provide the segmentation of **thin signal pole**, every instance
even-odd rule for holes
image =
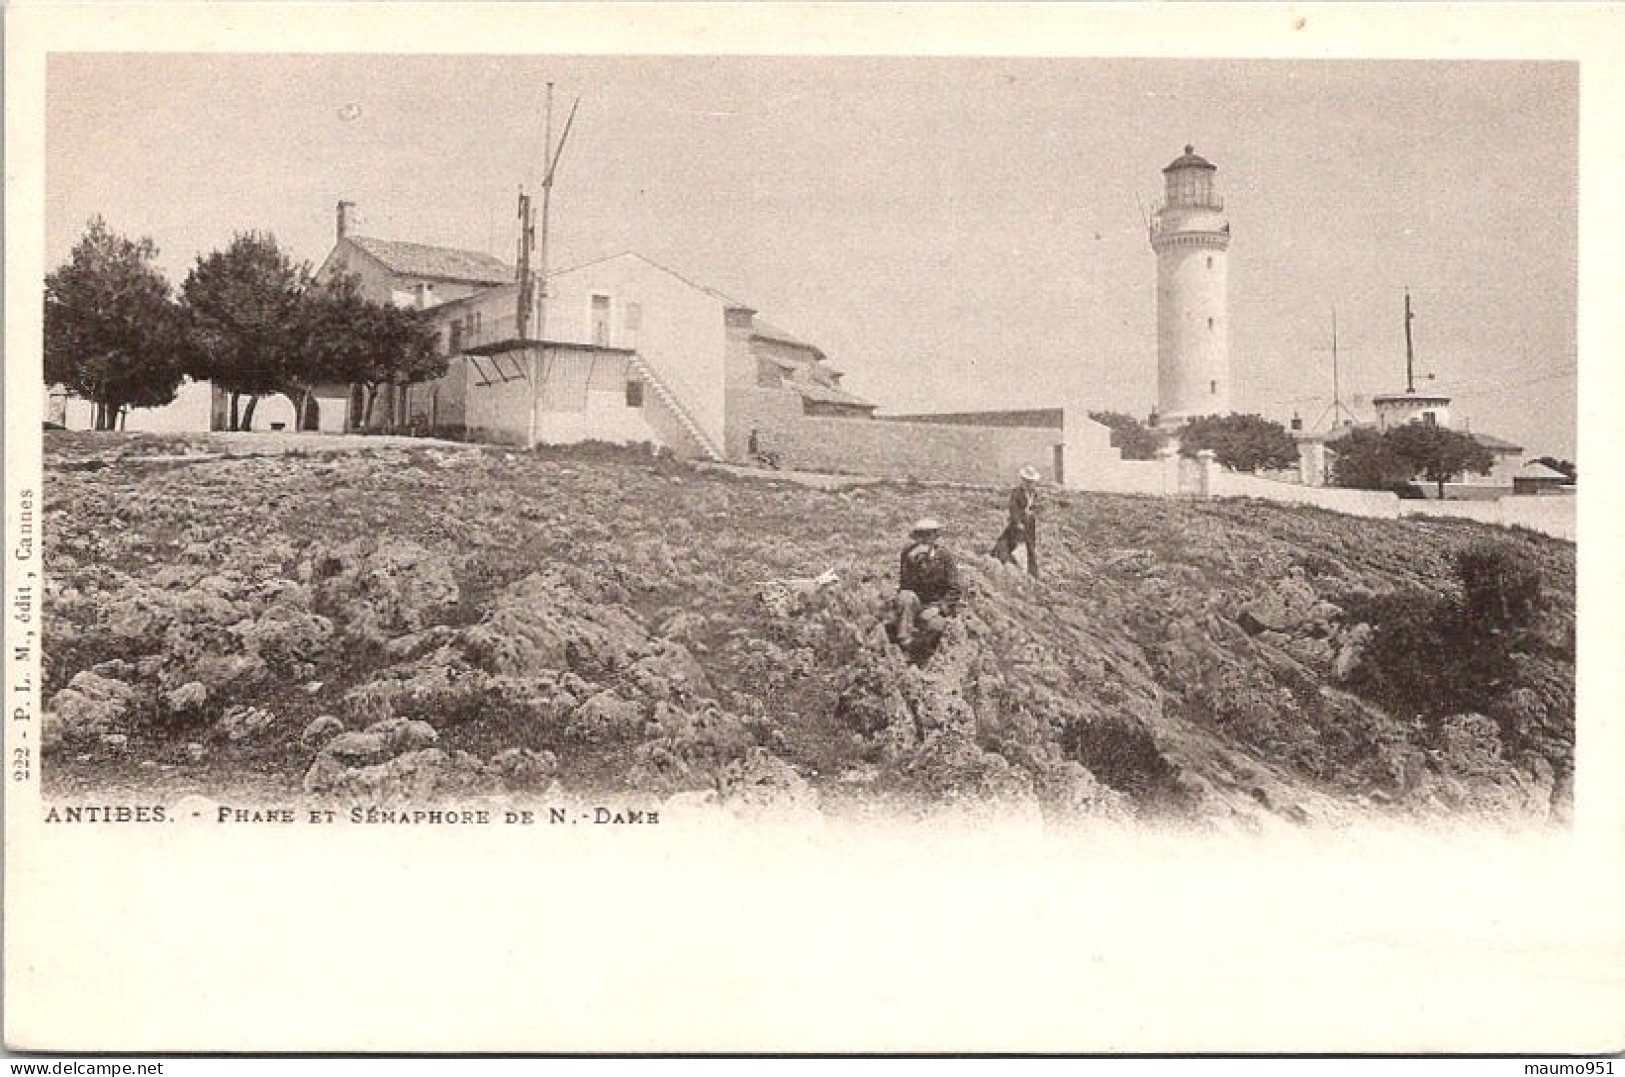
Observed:
[[[1411,394],[1415,392],[1414,379],[1414,357],[1412,333],[1412,323],[1415,316],[1412,311],[1410,294],[1407,286],[1404,295],[1404,322],[1406,345],[1406,364],[1407,382],[1406,393]]]
[[[1333,401],[1316,423],[1317,427],[1330,415],[1334,428],[1340,417],[1346,417],[1351,422],[1358,421],[1351,411],[1342,404],[1340,393],[1339,359],[1340,355],[1336,307],[1332,307],[1332,328],[1330,352],[1332,357]],[[1316,351],[1327,351],[1317,347]]]
[[[532,397],[530,423],[530,445],[538,442],[543,377],[543,355],[547,333],[548,255],[551,192],[557,168],[579,104],[579,97],[573,103],[557,147],[553,146],[553,84],[550,80],[546,87],[544,140],[544,174],[542,184],[542,218],[536,270],[532,275],[538,344],[533,353]],[[526,297],[527,312],[531,301]]]

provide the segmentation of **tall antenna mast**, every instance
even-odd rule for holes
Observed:
[[[1407,384],[1406,393],[1414,393],[1414,357],[1412,335],[1412,323],[1414,316],[1411,306],[1411,298],[1407,287],[1404,294],[1405,316],[1406,360]]]
[[[552,105],[553,83],[549,82],[547,88],[546,142],[550,155],[547,160],[542,186],[543,192],[541,235],[539,254],[538,329],[543,338],[546,334],[545,312],[547,295],[548,249],[551,192],[557,168],[570,132],[579,103],[579,97],[574,100],[556,149],[552,145]]]
[[[548,284],[548,248],[551,192],[557,167],[570,131],[579,102],[579,96],[573,103],[557,147],[553,146],[552,121],[554,83],[550,81],[546,84],[544,148],[544,171],[542,183],[542,214],[540,242],[536,270],[530,277],[534,298],[521,285],[522,326],[534,303],[538,342],[545,342],[547,331],[546,315]],[[532,371],[532,394],[530,424],[530,442],[533,446],[538,440],[543,379],[543,347],[535,350]],[[526,339],[521,328],[521,339]]]
[[[1330,352],[1332,357],[1333,395],[1332,403],[1317,421],[1316,427],[1330,414],[1334,428],[1340,417],[1346,416],[1351,423],[1357,421],[1352,412],[1342,404],[1340,396],[1338,328],[1336,306],[1332,310],[1332,328]],[[1314,349],[1321,352],[1327,349]]]

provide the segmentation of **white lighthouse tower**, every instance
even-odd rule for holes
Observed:
[[[1217,168],[1187,145],[1184,154],[1165,167],[1165,194],[1150,220],[1149,239],[1158,259],[1158,426],[1174,429],[1195,416],[1229,413],[1230,378],[1228,357],[1227,264],[1230,230],[1222,200],[1215,195],[1213,180]]]

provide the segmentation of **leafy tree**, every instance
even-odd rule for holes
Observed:
[[[1439,498],[1444,496],[1444,483],[1453,477],[1468,472],[1487,474],[1494,465],[1494,453],[1470,436],[1436,424],[1420,422],[1409,422],[1385,431],[1384,438],[1392,452],[1407,463],[1412,477],[1418,476],[1437,484]]]
[[[1577,466],[1569,460],[1556,458],[1549,456],[1541,456],[1534,461],[1565,475],[1569,483],[1577,483]]]
[[[182,303],[186,312],[193,345],[189,372],[194,378],[209,379],[231,394],[230,430],[251,430],[254,407],[261,395],[281,391],[298,382],[302,367],[301,348],[308,339],[304,318],[303,294],[309,277],[307,265],[295,263],[277,246],[274,236],[250,232],[236,235],[226,250],[200,257],[182,287]],[[239,415],[239,397],[249,396],[246,410]]]
[[[1232,413],[1218,416],[1202,416],[1192,420],[1180,434],[1181,454],[1191,458],[1204,449],[1213,449],[1219,463],[1235,471],[1249,472],[1293,467],[1298,461],[1297,447],[1283,426],[1256,414]]]
[[[301,373],[308,381],[333,380],[360,384],[366,389],[362,426],[370,427],[378,393],[385,384],[403,386],[445,375],[449,359],[440,353],[438,337],[431,320],[421,311],[370,301],[363,296],[357,279],[341,276],[325,286],[310,290],[305,307],[303,363]]]
[[[1120,450],[1123,460],[1147,460],[1154,459],[1162,438],[1133,416],[1123,413],[1108,411],[1090,411],[1088,417],[1111,429],[1110,444]]]
[[[44,373],[47,383],[60,384],[96,405],[95,429],[112,430],[123,408],[160,406],[173,400],[184,375],[185,337],[182,320],[163,276],[153,264],[159,251],[150,239],[131,240],[110,231],[100,216],[92,219],[66,264],[46,276],[44,295]]]
[[[1332,453],[1331,468],[1331,483],[1337,487],[1377,490],[1389,489],[1410,479],[1415,473],[1409,462],[1398,455],[1384,435],[1371,428],[1355,428],[1327,446]]]

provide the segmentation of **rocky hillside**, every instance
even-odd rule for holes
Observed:
[[[877,483],[834,491],[701,471],[624,450],[517,451],[428,444],[286,442],[51,433],[46,436],[46,790],[70,798],[118,790],[391,803],[468,795],[607,794],[653,803],[684,794],[741,811],[764,805],[875,815],[949,803],[1072,818],[1177,819],[1246,826],[1334,821],[1365,813],[1562,818],[1568,807],[1573,739],[1574,546],[1540,536],[1454,521],[1367,521],[1291,506],[1053,493],[1043,518],[1045,577],[1037,582],[982,555],[1002,525],[1002,491]],[[1454,552],[1490,539],[1539,572],[1544,590],[1538,630],[1521,638],[1478,713],[1398,713],[1379,707],[1366,657],[1369,611],[1404,588],[1449,592]],[[915,666],[887,641],[881,618],[908,523],[926,513],[945,519],[971,591],[968,605],[930,660]]]

